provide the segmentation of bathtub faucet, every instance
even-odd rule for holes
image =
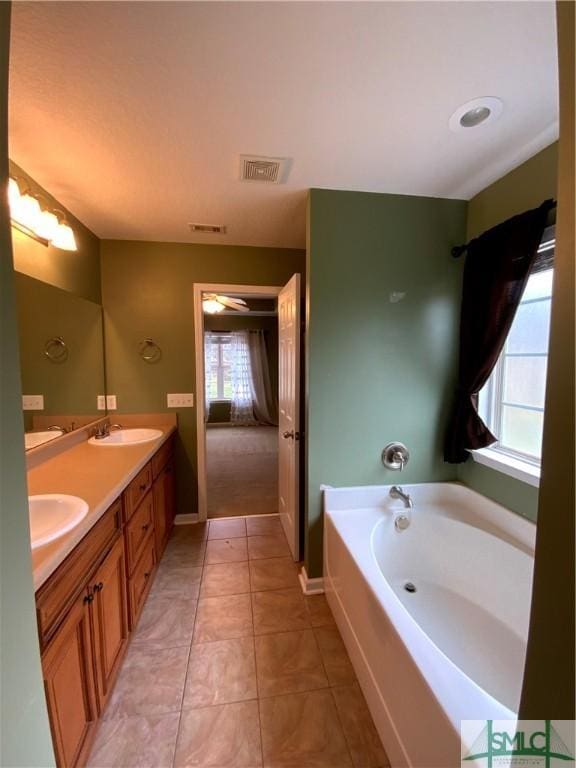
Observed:
[[[406,493],[400,486],[395,485],[390,488],[389,494],[391,498],[396,499],[402,499],[404,502],[406,508],[412,509],[413,503],[410,494]]]

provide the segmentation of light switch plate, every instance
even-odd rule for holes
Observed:
[[[117,408],[117,399],[116,395],[107,395],[106,398],[106,404],[107,410],[116,410]]]
[[[103,395],[98,395],[97,398],[97,410],[102,411],[106,410],[106,397]]]
[[[194,407],[194,397],[193,393],[174,393],[172,394],[167,394],[167,407],[179,408]]]
[[[23,410],[44,410],[44,399],[43,395],[22,395],[22,406]]]

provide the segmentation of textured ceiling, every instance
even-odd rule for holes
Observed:
[[[319,2],[315,3],[189,2],[14,2],[10,84],[10,150],[11,156],[100,237],[292,247],[304,247],[306,190],[314,187],[467,198],[557,138],[557,91],[554,2]],[[459,133],[449,131],[448,118],[461,103],[485,94],[502,98],[505,111],[496,123]],[[238,181],[238,156],[243,153],[293,158],[287,183],[275,186]],[[188,222],[226,224],[227,235],[192,235]]]

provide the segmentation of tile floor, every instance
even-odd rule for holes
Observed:
[[[99,729],[89,762],[90,768],[381,768],[389,765],[329,608],[323,596],[305,598],[277,516],[210,521],[209,525],[179,526],[174,530]]]

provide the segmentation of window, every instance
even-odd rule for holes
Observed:
[[[480,415],[499,441],[487,450],[536,467],[540,466],[543,428],[546,378],[553,275],[554,227],[545,231],[534,268],[529,278],[502,353],[487,384],[481,392],[479,405]]]
[[[225,400],[232,400],[231,363],[231,337],[229,333],[206,333],[206,355],[205,364],[206,392],[208,401]]]

